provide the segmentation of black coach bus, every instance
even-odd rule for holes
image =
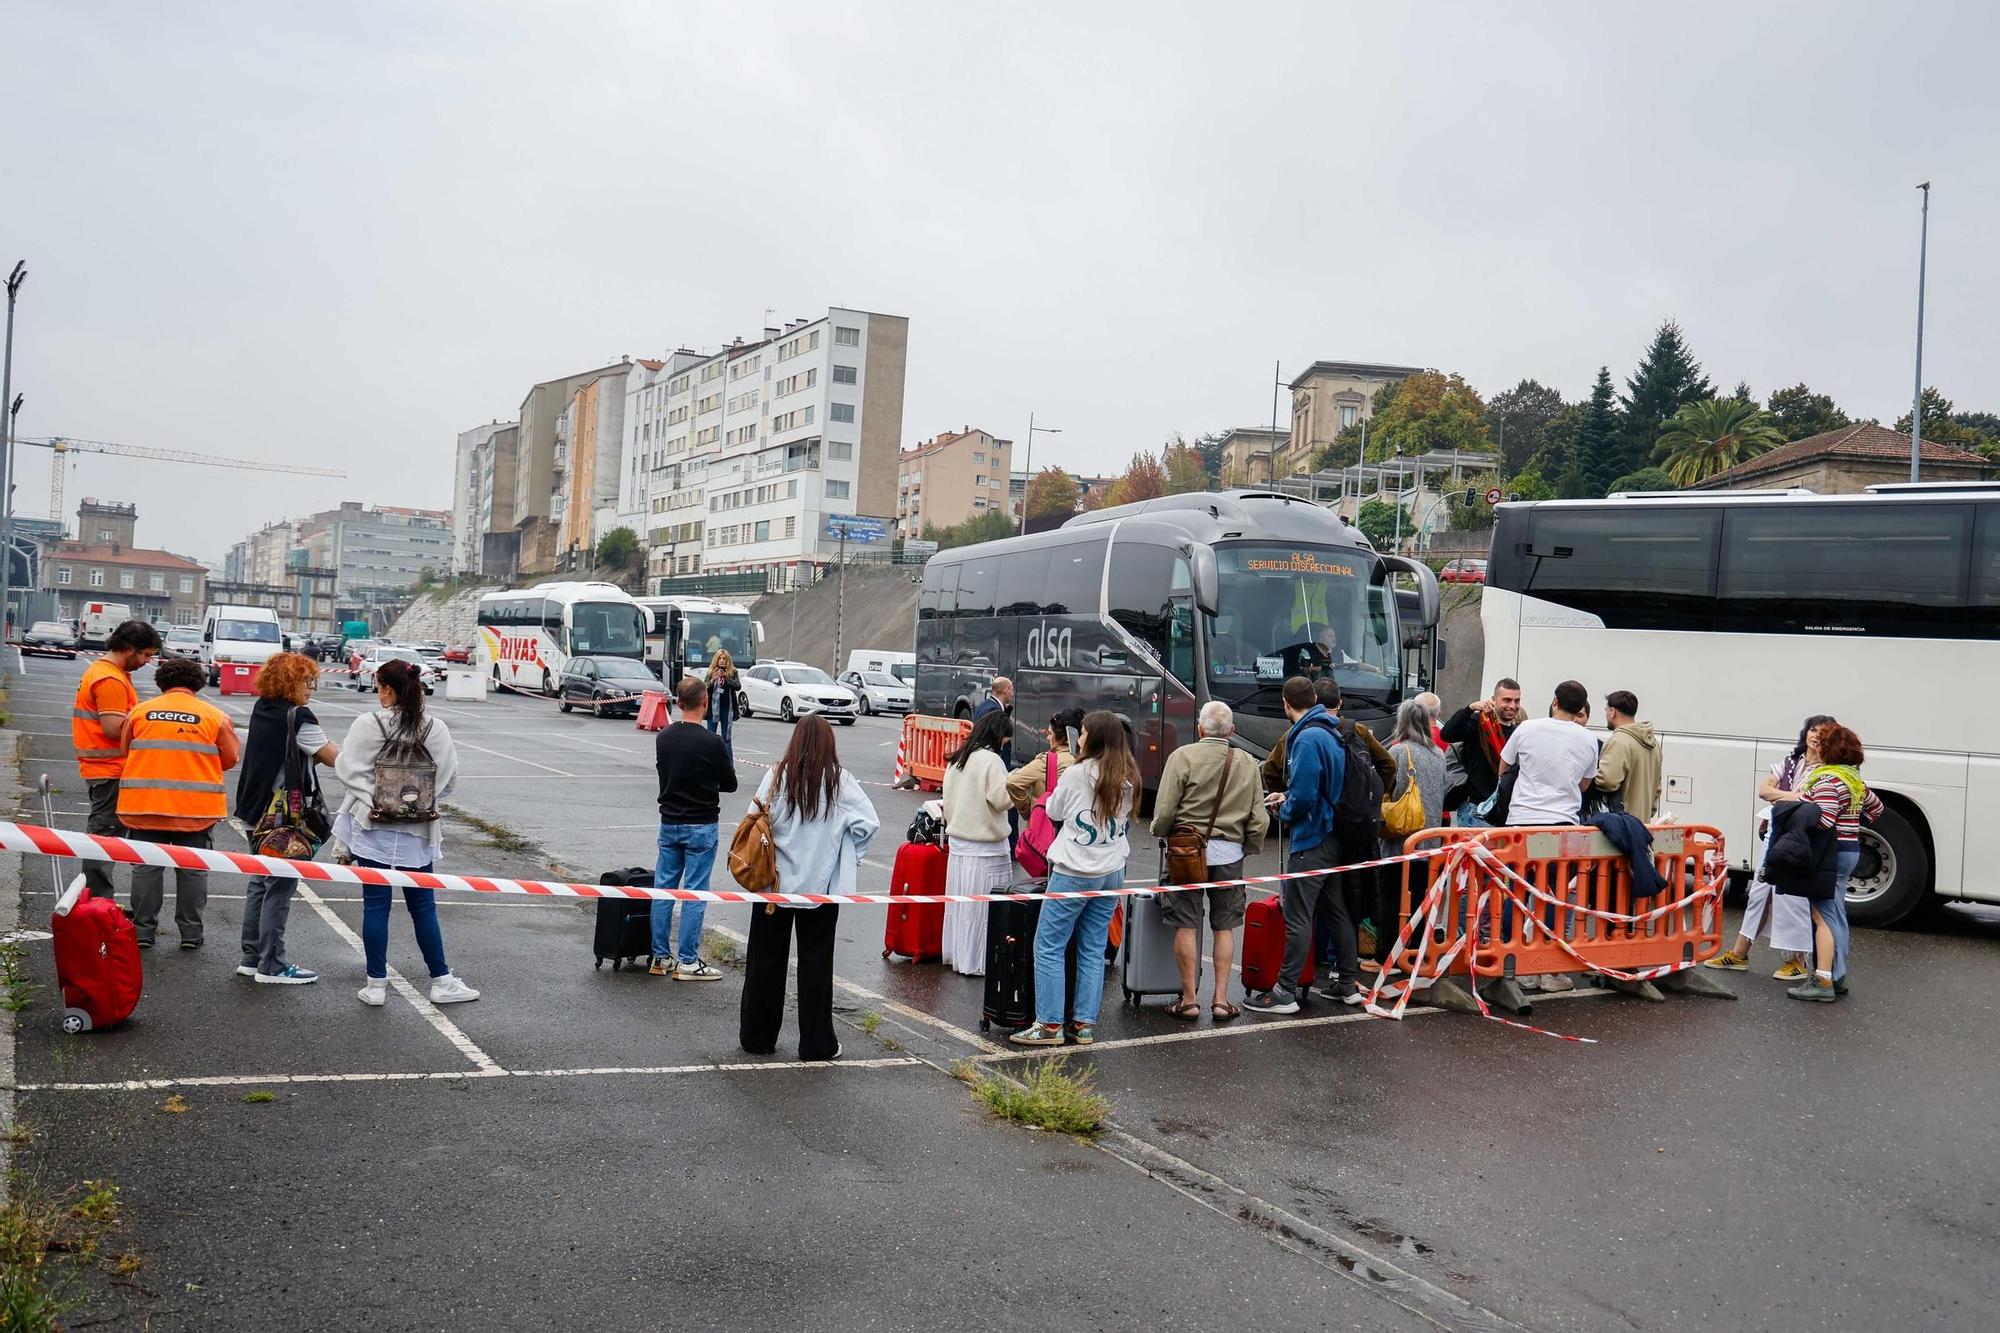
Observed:
[[[1110,709],[1129,720],[1149,787],[1172,749],[1195,738],[1198,706],[1214,698],[1234,709],[1240,742],[1255,753],[1268,752],[1287,728],[1278,690],[1287,675],[1332,672],[1357,718],[1377,723],[1413,692],[1428,688],[1437,653],[1438,586],[1422,562],[1376,553],[1359,531],[1322,506],[1291,496],[1241,491],[1182,494],[1080,515],[1056,530],[940,552],[926,566],[916,629],[916,712],[937,716],[968,716],[997,674],[1015,681],[1016,762],[1039,750],[1046,719],[1063,708]]]

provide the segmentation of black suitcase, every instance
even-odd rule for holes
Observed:
[[[626,963],[644,957],[652,963],[651,920],[652,899],[600,898],[598,902],[593,947],[598,969],[608,959],[616,972]],[[655,872],[643,866],[607,872],[600,876],[600,886],[652,886]]]
[[[989,904],[984,996],[979,1029],[985,1032],[996,1026],[1007,1033],[1024,1029],[1035,1021],[1034,943],[1042,905],[1039,900],[996,902]],[[1077,979],[1077,938],[1072,935],[1066,955],[1069,986],[1065,1007],[1065,1022],[1073,1016]],[[1097,982],[1102,985],[1101,970]]]

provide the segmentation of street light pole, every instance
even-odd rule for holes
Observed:
[[[1063,431],[1059,428],[1040,428],[1035,423],[1035,413],[1031,411],[1024,464],[1024,472],[1027,478],[1024,488],[1022,513],[1019,532],[1024,535],[1029,509],[1029,495],[1034,479],[1032,468],[1032,451],[1035,433],[1057,434]]]
[[[1918,186],[1923,195],[1920,242],[1919,293],[1917,312],[1916,363],[1911,432],[1910,482],[1919,481],[1920,461],[1922,395],[1923,384],[1922,360],[1927,250],[1928,203],[1931,184],[1927,181]],[[11,300],[10,296],[10,330],[11,326]]]
[[[18,261],[6,280],[7,308],[4,353],[4,363],[0,363],[0,626],[11,618],[12,528],[11,502],[13,447],[13,394],[11,386],[11,364],[16,298],[25,277],[25,261]],[[7,678],[4,655],[0,655],[0,682]],[[60,467],[60,458],[53,461]]]
[[[1277,426],[1279,406],[1279,395],[1283,382],[1281,360],[1274,362],[1274,372],[1271,429],[1271,437],[1267,454],[1267,486],[1275,487],[1275,456],[1277,448]]]

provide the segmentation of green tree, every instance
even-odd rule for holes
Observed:
[[[1685,405],[1714,397],[1714,390],[1696,362],[1677,323],[1670,319],[1661,324],[1649,349],[1627,385],[1628,392],[1620,399],[1623,415],[1622,458],[1594,477],[1604,484],[1622,474],[1644,468],[1651,457],[1658,436],[1666,421]]]
[[[1363,501],[1357,512],[1356,525],[1378,550],[1391,549],[1397,529],[1399,505],[1378,498]],[[1415,529],[1406,510],[1402,510],[1401,531],[1407,536]]]
[[[1732,397],[1687,404],[1667,423],[1655,446],[1654,456],[1677,487],[1690,487],[1730,467],[1765,452],[1784,442],[1781,433],[1756,404]]]
[[[1924,440],[1993,454],[2000,445],[2000,434],[1990,434],[1980,427],[1986,423],[2000,423],[2000,419],[1986,413],[1958,413],[1950,400],[1945,399],[1935,387],[1926,387],[1922,392],[1923,422],[1921,436]],[[1898,433],[1908,435],[1912,417],[1906,411],[1894,426]]]
[[[1628,474],[1615,479],[1610,483],[1607,493],[1650,491],[1672,491],[1681,489],[1663,469],[1656,466],[1651,466]]]
[[[1788,442],[1839,429],[1851,424],[1851,420],[1828,395],[1813,392],[1804,382],[1788,388],[1774,391],[1768,401],[1768,410],[1774,424]]]
[[[1525,470],[1508,479],[1504,487],[1509,497],[1516,498],[1522,501],[1535,501],[1559,498],[1557,490],[1541,473],[1531,470]]]
[[[1448,491],[1445,505],[1449,530],[1455,531],[1474,531],[1489,528],[1494,524],[1494,508],[1486,502],[1485,495],[1488,490],[1499,486],[1504,490],[1499,472],[1489,471],[1466,477]]]
[[[1030,480],[1024,498],[1025,516],[1031,526],[1039,519],[1055,518],[1063,521],[1077,512],[1081,490],[1075,478],[1060,467],[1045,467]]]
[[[1482,450],[1492,447],[1486,420],[1486,407],[1477,392],[1459,374],[1425,370],[1401,380],[1385,409],[1378,410],[1368,424],[1366,455],[1371,462],[1394,456],[1414,456],[1435,450]]]
[[[1520,470],[1542,446],[1550,424],[1566,409],[1560,393],[1531,379],[1524,379],[1514,388],[1495,395],[1488,400],[1485,420],[1493,439],[1502,452],[1504,469],[1510,473]]]
[[[1226,437],[1226,432],[1205,432],[1192,443],[1200,456],[1203,469],[1211,488],[1220,488],[1223,463],[1223,442]]]
[[[639,555],[641,547],[637,534],[630,527],[620,526],[607,531],[597,544],[596,555],[599,564],[610,569],[623,570],[629,567]]]
[[[987,510],[960,524],[939,528],[926,524],[923,530],[923,539],[937,541],[941,550],[1000,539],[1015,535],[1014,523],[1003,510]]]
[[[1182,494],[1210,489],[1210,481],[1199,451],[1176,435],[1165,448],[1162,458],[1166,494]]]
[[[1158,498],[1167,493],[1167,475],[1158,458],[1147,452],[1133,454],[1127,469],[1110,488],[1104,502],[1108,507]]]
[[[1556,480],[1557,489],[1564,498],[1598,497],[1606,494],[1609,481],[1634,469],[1623,466],[1625,457],[1621,432],[1624,425],[1615,403],[1614,387],[1607,367],[1601,366],[1589,400],[1583,408],[1563,472]]]

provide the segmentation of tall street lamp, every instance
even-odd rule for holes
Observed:
[[[11,559],[12,537],[11,505],[13,445],[13,412],[0,413],[0,625],[11,617]],[[15,309],[18,292],[25,280],[25,261],[18,261],[6,280],[7,308],[4,353],[4,362],[0,362],[0,405],[12,406],[14,399],[11,383],[11,363]],[[0,680],[6,679],[5,657],[0,655]]]
[[[1912,483],[1919,481],[1920,461],[1922,395],[1923,384],[1922,366],[1925,284],[1927,249],[1928,202],[1931,183],[1927,181],[1917,186],[1923,194],[1920,242],[1919,293],[1917,312],[1916,363],[1911,432],[1910,478]],[[11,305],[10,301],[10,329],[11,325]]]
[[[1037,433],[1054,434],[1062,433],[1061,428],[1042,428],[1035,425],[1035,414],[1031,410],[1030,423],[1027,438],[1024,471],[1027,479],[1023,497],[1023,507],[1019,532],[1024,534],[1029,508],[1029,494],[1034,478],[1032,467],[1032,453],[1034,437]]]

